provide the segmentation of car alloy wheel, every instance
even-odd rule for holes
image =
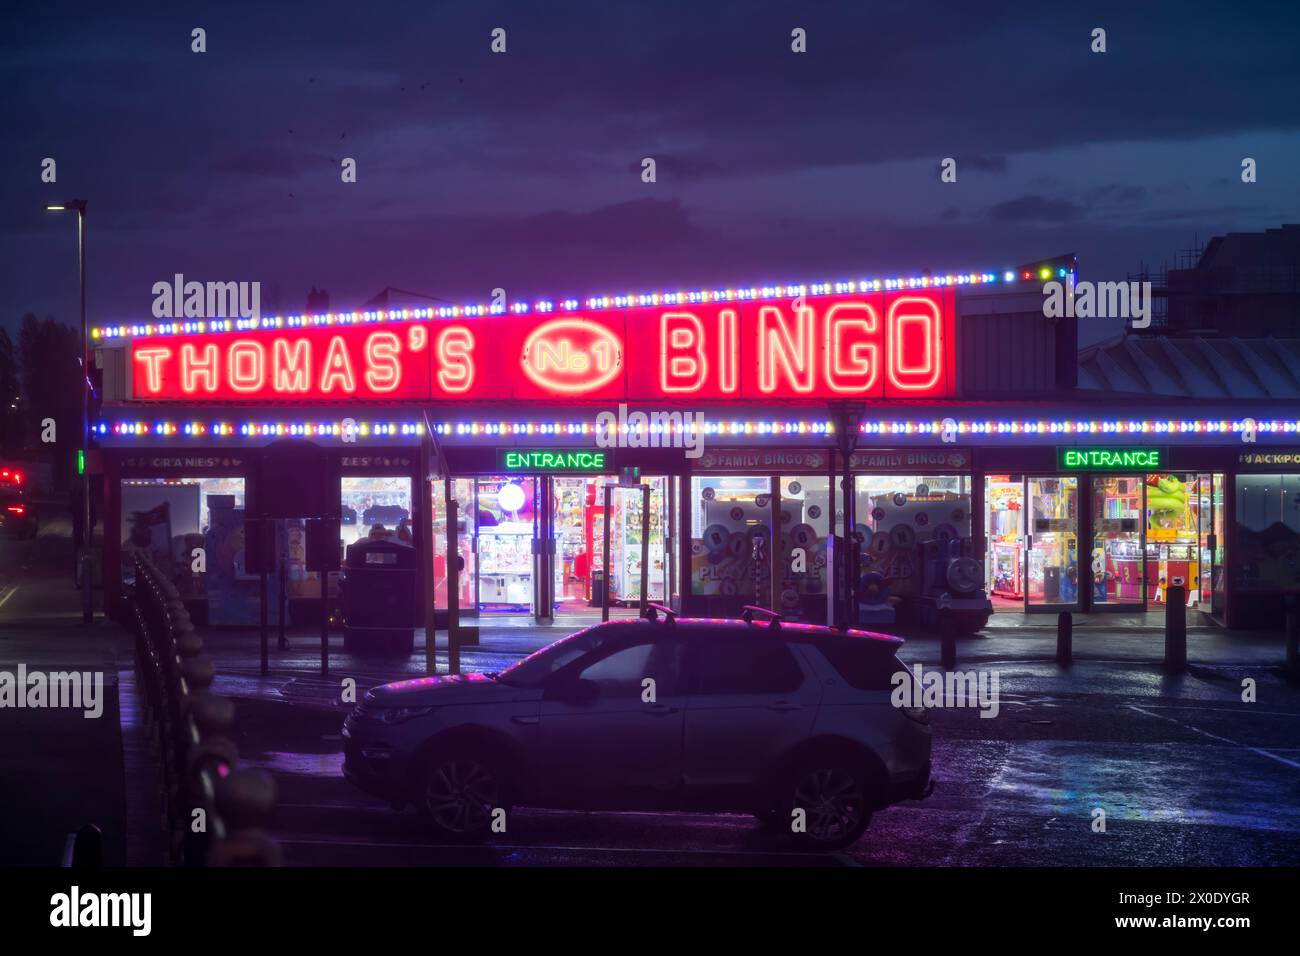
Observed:
[[[798,778],[793,797],[793,807],[804,810],[806,817],[806,837],[813,844],[830,847],[844,846],[858,838],[869,819],[863,785],[857,777],[846,769],[819,767],[806,769]]]
[[[425,807],[435,824],[448,834],[463,837],[472,837],[486,832],[491,824],[492,811],[499,805],[499,785],[497,775],[488,767],[474,758],[461,757],[443,761],[434,765],[427,778],[424,796]]]

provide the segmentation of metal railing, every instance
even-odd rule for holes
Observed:
[[[264,832],[275,810],[275,785],[267,772],[237,766],[237,751],[229,736],[234,720],[234,705],[228,699],[209,693],[215,668],[194,628],[176,586],[139,553],[134,559],[135,579],[128,606],[129,622],[135,634],[135,659],[145,725],[160,771],[163,805],[162,815],[167,857],[170,864],[188,866],[278,866],[282,859],[277,844]]]

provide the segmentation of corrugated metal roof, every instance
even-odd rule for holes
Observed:
[[[1079,389],[1124,394],[1140,394],[1202,398],[1241,398],[1300,399],[1300,339],[1262,338],[1258,339],[1189,337],[1125,336],[1079,351]]]

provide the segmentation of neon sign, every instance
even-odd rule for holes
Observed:
[[[553,473],[576,472],[603,472],[612,466],[612,460],[608,452],[585,450],[539,449],[535,450],[502,450],[499,454],[499,467],[508,472],[534,472]]]
[[[374,402],[535,399],[599,400],[890,399],[950,397],[955,394],[954,290],[947,288],[714,303],[692,303],[566,314],[432,319],[400,325],[335,325],[135,338],[129,342],[131,393],[135,400],[267,403],[325,401]]]
[[[1164,456],[1160,448],[1058,448],[1058,464],[1062,471],[1081,470],[1157,469],[1162,468]]]

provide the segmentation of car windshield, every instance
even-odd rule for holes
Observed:
[[[563,638],[533,653],[502,671],[497,678],[498,682],[517,687],[538,687],[552,674],[579,657],[599,647],[608,637],[608,631],[601,631],[599,626],[593,625]]]

